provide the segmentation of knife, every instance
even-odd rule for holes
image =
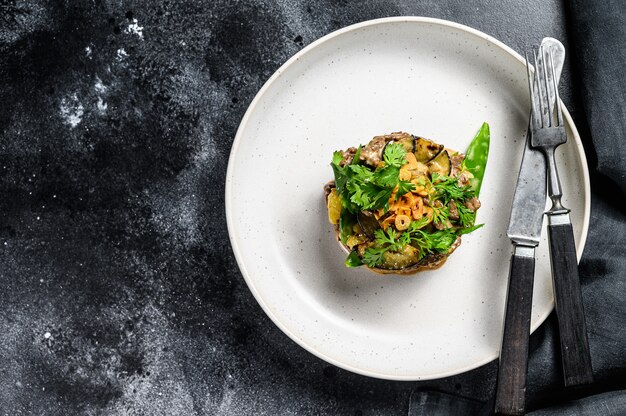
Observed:
[[[546,166],[543,154],[531,147],[531,130],[529,125],[526,142],[515,192],[507,234],[514,247],[513,253],[511,257],[504,324],[497,380],[494,410],[497,415],[524,415],[526,382],[535,261],[535,248],[540,243],[544,211],[546,204]],[[558,40],[551,38],[544,38],[541,44],[544,49],[551,51],[558,83],[562,70],[566,50]],[[531,96],[534,103],[539,106],[539,96]],[[542,65],[541,57],[536,65]],[[552,93],[550,97],[552,103],[554,98]]]

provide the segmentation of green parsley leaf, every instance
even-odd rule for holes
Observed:
[[[364,209],[370,205],[377,192],[377,188],[373,184],[369,183],[365,183],[361,184],[356,182],[350,182],[348,185],[348,189],[350,193],[350,201],[360,208]]]
[[[432,181],[436,198],[443,200],[446,205],[453,199],[459,201],[463,201],[474,196],[474,191],[469,186],[465,187],[460,187],[458,184],[458,179],[454,177],[443,176],[433,172]]]
[[[398,180],[398,190],[396,196],[397,197],[401,196],[415,189],[415,185],[412,183],[413,182],[400,180],[399,182]]]
[[[340,164],[343,159],[343,153],[340,151],[334,151],[333,154],[332,164],[335,165],[340,166]]]
[[[464,205],[460,203],[456,203],[458,213],[459,217],[458,223],[463,227],[468,227],[474,224],[475,218],[475,213],[468,208]]]
[[[456,239],[455,233],[453,229],[438,230],[431,232],[426,232],[421,229],[411,233],[411,244],[418,248],[420,254],[419,256],[420,260],[427,255],[434,253],[444,253],[448,251]]]
[[[388,143],[385,147],[383,158],[384,161],[387,166],[393,166],[400,167],[407,163],[406,156],[406,151],[402,145],[397,143]]]
[[[433,222],[437,224],[443,224],[447,222],[449,218],[449,208],[445,205],[441,207],[432,206],[433,212]]]
[[[404,250],[405,247],[411,243],[411,236],[409,232],[406,231],[402,233],[398,239],[398,243],[401,245],[401,249]]]
[[[444,252],[448,251],[457,238],[456,232],[452,229],[447,229],[443,230],[438,230],[431,234],[431,250],[439,252]]]
[[[385,253],[391,251],[402,251],[410,242],[410,236],[406,233],[400,233],[390,227],[386,231],[382,229],[376,230],[374,234],[375,238],[373,246],[367,248],[364,253],[363,262],[370,267],[375,267],[383,262]]]
[[[347,166],[351,174],[354,177],[358,178],[358,181],[363,182],[369,181],[374,177],[374,173],[370,169],[365,166],[361,165],[352,164]]]
[[[418,220],[412,221],[409,226],[409,227],[406,232],[411,233],[415,232],[426,226],[429,222],[429,218],[426,216],[424,216]]]
[[[386,231],[381,228],[381,229],[376,230],[374,234],[375,238],[375,243],[380,246],[388,244],[394,248],[397,244],[396,239],[398,235],[396,230],[390,227]]]
[[[377,184],[382,187],[389,187],[394,188],[398,182],[398,179],[400,168],[396,166],[392,165],[388,165],[376,171],[374,175],[374,179]]]
[[[388,208],[388,202],[393,192],[393,188],[381,188],[378,192],[374,197],[371,204],[366,208],[371,210],[378,209],[384,207]]]
[[[367,266],[371,267],[375,267],[380,264],[384,262],[384,254],[388,251],[386,248],[376,247],[370,247],[365,250],[362,260]]]

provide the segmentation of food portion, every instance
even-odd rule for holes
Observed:
[[[401,132],[374,137],[366,145],[334,152],[332,164],[335,179],[324,186],[329,220],[334,225],[339,241],[349,253],[345,263],[349,267],[365,266],[379,273],[413,274],[419,271],[438,268],[461,243],[461,236],[475,230],[481,226],[475,224],[476,212],[481,206],[478,197],[486,164],[489,146],[489,127],[485,122],[464,155],[428,139]]]

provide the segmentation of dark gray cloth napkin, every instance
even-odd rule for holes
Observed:
[[[590,134],[597,157],[596,171],[615,182],[622,192],[626,192],[626,70],[626,3],[622,0],[569,0],[569,14],[570,24],[568,29],[572,36],[575,59],[580,75],[582,97]]]
[[[412,396],[408,416],[486,416],[490,414],[490,403],[484,404],[472,400],[438,392],[425,392],[415,392]],[[610,391],[612,392],[601,393],[580,399],[566,402],[562,404],[530,412],[527,416],[621,416],[626,415],[626,391]]]

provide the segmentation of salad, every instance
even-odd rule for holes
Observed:
[[[331,164],[335,178],[324,187],[330,224],[334,225],[338,239],[348,254],[345,263],[348,267],[364,266],[376,272],[385,273],[410,274],[440,267],[451,253],[461,244],[461,236],[477,230],[483,224],[475,224],[476,212],[481,206],[478,198],[487,161],[490,140],[489,125],[484,123],[464,154],[448,148],[431,140],[403,132],[398,132],[375,137],[365,145],[334,152]]]

